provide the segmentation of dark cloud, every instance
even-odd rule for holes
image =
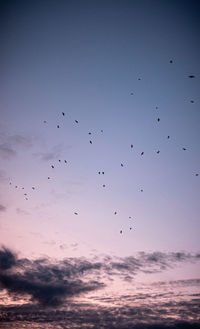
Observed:
[[[70,298],[105,287],[105,283],[101,282],[106,278],[110,279],[114,276],[119,276],[126,281],[130,282],[138,272],[153,273],[175,266],[177,263],[185,261],[195,261],[199,260],[198,254],[180,253],[139,253],[138,257],[129,257],[119,258],[105,257],[99,260],[96,256],[94,261],[83,258],[70,258],[57,262],[51,262],[48,258],[32,260],[16,258],[16,255],[6,248],[2,248],[0,255],[0,286],[5,289],[12,296],[29,296],[31,301],[44,306],[57,306],[61,305]]]
[[[5,212],[6,211],[6,207],[0,204],[0,212]]]

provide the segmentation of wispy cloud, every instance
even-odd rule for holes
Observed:
[[[6,207],[0,204],[0,212],[5,212],[6,211]]]
[[[27,136],[23,136],[19,134],[12,135],[4,134],[6,133],[1,133],[0,136],[0,157],[4,159],[9,160],[13,158],[17,155],[18,150],[23,149],[27,149],[32,147],[32,138]]]

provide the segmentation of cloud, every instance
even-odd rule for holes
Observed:
[[[5,212],[6,211],[6,207],[0,204],[0,212]]]
[[[9,160],[13,158],[17,155],[17,151],[20,149],[27,149],[32,147],[32,138],[27,136],[26,137],[18,134],[12,135],[10,136],[4,133],[1,133],[0,138],[0,157],[2,157],[4,159]]]
[[[106,257],[98,261],[90,260],[83,258],[73,258],[65,259],[59,262],[52,262],[46,258],[32,261],[28,259],[18,259],[15,254],[6,248],[2,248],[0,255],[0,286],[8,291],[10,295],[16,296],[25,295],[29,295],[32,301],[40,304],[44,306],[50,306],[61,305],[67,299],[94,290],[105,287],[105,283],[96,280],[97,278],[110,277],[118,275],[128,282],[139,272],[152,273],[158,272],[173,266],[178,262],[187,261],[195,261],[199,260],[199,254],[181,253],[139,253],[139,257],[132,257],[116,258]],[[89,278],[90,275],[93,275],[94,279]]]
[[[50,151],[42,152],[33,153],[33,155],[39,158],[41,159],[39,160],[45,161],[56,160],[61,157],[61,155],[64,149],[63,145],[59,144],[52,147],[52,149]]]

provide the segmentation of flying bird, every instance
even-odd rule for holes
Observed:
[[[75,120],[76,123],[78,123],[78,120]]]
[[[190,75],[187,77],[191,78],[195,78],[195,76],[194,75]]]
[[[159,149],[156,153],[159,154],[160,153]]]
[[[144,152],[141,152],[141,155],[144,155]]]
[[[45,120],[42,122],[47,123],[47,121]]]
[[[156,109],[158,109],[158,106],[156,106]]]
[[[170,63],[173,63],[173,60],[170,60]]]
[[[131,148],[133,148],[133,144],[131,144]]]
[[[103,133],[103,130],[101,130],[101,133]]]
[[[47,178],[50,179],[50,177]]]
[[[198,172],[197,174],[196,172],[195,176],[199,176]]]
[[[120,234],[122,234],[122,230],[120,230]]]
[[[90,132],[87,134],[91,135],[91,132]]]
[[[170,137],[168,134],[167,138],[169,139]]]
[[[194,103],[194,101],[192,100],[189,102]]]
[[[35,187],[32,187],[33,190],[35,190]]]
[[[58,161],[61,162],[60,158]]]
[[[123,167],[124,166],[121,162],[121,167]]]
[[[143,192],[143,189],[142,189],[139,191]]]
[[[183,147],[182,149],[185,151],[186,151],[186,148]]]
[[[89,141],[91,145],[92,143],[91,139],[90,141]]]
[[[115,211],[114,214],[115,215],[118,213]]]
[[[52,164],[51,167],[52,168],[54,169],[54,166]]]
[[[133,95],[133,92],[131,92],[130,95]]]
[[[102,171],[102,174],[104,174],[104,171]]]
[[[99,174],[101,174],[100,170],[98,173]]]
[[[129,219],[132,219],[131,215],[130,217],[129,215]]]
[[[59,124],[58,126],[57,124],[57,128],[60,128]]]
[[[158,123],[160,120],[160,118],[157,118]]]
[[[105,184],[102,186],[105,187]]]
[[[132,230],[132,227],[131,227],[128,229]]]
[[[66,162],[68,161],[64,160],[65,163],[68,163]]]
[[[65,114],[66,113],[62,112],[62,115],[65,116]]]
[[[78,213],[76,212],[73,213],[76,215],[78,215]]]

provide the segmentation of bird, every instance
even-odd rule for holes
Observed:
[[[131,148],[133,148],[133,144],[131,144]]]
[[[87,134],[91,135],[91,132],[90,132]]]
[[[42,122],[47,123],[47,121],[45,120]]]
[[[115,211],[114,214],[115,215],[118,213]]]
[[[194,101],[192,100],[189,102],[194,103]]]
[[[102,171],[102,174],[104,174],[104,171]]]
[[[78,123],[78,120],[75,120],[76,123]]]
[[[168,135],[167,138],[168,139],[171,137]]]
[[[27,193],[24,193],[25,196],[27,196]]]
[[[143,192],[143,189],[142,189],[139,191]]]
[[[65,163],[68,163],[66,162],[68,161],[64,160]]]
[[[170,60],[170,63],[173,63],[173,60]]]
[[[11,181],[9,184],[12,185]]]
[[[57,124],[57,128],[60,128],[59,124],[58,126]]]
[[[121,162],[121,167],[123,167],[124,166]]]
[[[66,113],[62,112],[62,115],[65,116],[65,114]]]
[[[61,162],[60,158],[58,161]]]
[[[120,234],[122,234],[122,230],[120,230]]]
[[[182,149],[185,151],[186,151],[186,148],[183,147]]]
[[[159,154],[160,153],[159,149],[156,153]]]
[[[103,133],[103,130],[101,130],[101,133]]]
[[[105,187],[105,184],[102,186]]]
[[[130,217],[129,215],[129,219],[132,219],[131,215]]]
[[[141,80],[141,78],[138,78],[138,80]]]
[[[18,188],[18,186],[15,186],[15,188]]]
[[[28,200],[28,198],[24,198],[27,200]]]
[[[157,118],[158,123],[160,120],[160,118]]]
[[[92,143],[91,139],[90,141],[89,141],[91,145]]]
[[[144,152],[141,152],[141,155],[144,155]]]
[[[197,174],[196,172],[195,176],[199,176],[198,172]]]
[[[32,187],[33,190],[35,190],[35,187]]]
[[[21,188],[24,189],[24,187]]]
[[[133,92],[131,92],[130,95],[133,95]]]
[[[158,106],[156,106],[156,109],[158,109]]]
[[[195,75],[190,75],[187,77],[191,78],[195,78]]]
[[[78,215],[78,213],[76,212],[73,213],[76,215]]]
[[[98,173],[99,174],[101,174],[100,170]]]
[[[132,227],[131,227],[128,229],[132,230]]]
[[[51,177],[48,177],[48,181],[50,178]]]
[[[52,168],[54,169],[54,166],[52,164],[51,167]]]

